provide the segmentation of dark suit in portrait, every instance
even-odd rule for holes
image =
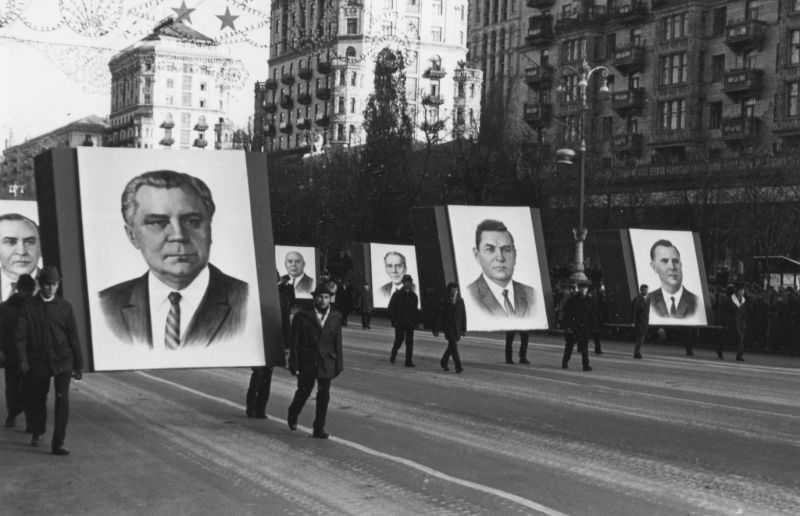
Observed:
[[[248,295],[248,284],[225,274],[209,263],[209,284],[201,302],[196,311],[185,334],[183,347],[198,347],[207,346],[235,336],[243,330],[246,318],[246,307]],[[101,307],[108,326],[116,337],[127,343],[134,344],[146,343],[153,347],[150,314],[148,283],[148,272],[139,277],[107,288],[99,293]]]
[[[651,308],[651,312],[656,314],[658,317],[681,319],[693,316],[697,308],[698,302],[697,296],[684,288],[683,294],[676,307],[676,313],[671,316],[669,304],[665,298],[663,290],[659,288],[647,295]]]
[[[477,280],[470,284],[467,288],[468,293],[473,301],[486,313],[496,317],[507,317],[524,318],[532,315],[534,306],[534,289],[527,285],[513,281],[514,297],[513,303],[514,307],[514,313],[509,315],[504,308],[497,300],[491,291],[483,275],[480,275]]]
[[[310,295],[313,290],[314,286],[314,279],[308,275],[304,275],[301,280],[294,283],[295,294],[305,294]]]

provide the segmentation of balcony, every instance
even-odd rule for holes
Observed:
[[[209,142],[203,138],[196,138],[193,143],[193,146],[199,148],[205,148]]]
[[[701,138],[700,130],[687,128],[681,129],[660,129],[649,134],[649,142],[651,146],[661,147],[668,146],[683,146],[698,142]]]
[[[553,15],[540,15],[538,16],[533,16],[529,18],[529,24],[528,33],[525,39],[527,45],[533,47],[549,46],[554,41],[553,19]]]
[[[315,121],[316,125],[322,127],[326,127],[331,124],[330,123],[330,119],[327,115],[324,115],[317,117]]]
[[[421,101],[423,105],[432,106],[439,106],[444,103],[444,99],[439,95],[430,94],[422,97]]]
[[[439,80],[446,76],[446,72],[444,68],[439,65],[432,65],[423,72],[423,77],[428,79],[435,80]]]
[[[171,137],[166,137],[162,138],[159,142],[160,145],[167,146],[172,146],[174,143],[174,139]]]
[[[552,120],[552,105],[548,104],[542,104],[538,103],[534,104],[526,103],[524,105],[523,118],[526,123],[533,128],[540,128],[549,126]]]
[[[612,109],[618,113],[622,117],[628,116],[632,114],[641,113],[644,107],[645,99],[645,89],[641,87],[623,91],[617,91],[613,92],[611,97]]]
[[[308,66],[301,66],[298,70],[298,75],[300,79],[305,80],[307,81],[311,79],[313,75],[313,70]]]
[[[332,63],[329,61],[319,61],[317,64],[317,72],[321,74],[326,75],[330,74],[332,71]]]
[[[529,87],[536,89],[545,89],[551,87],[554,71],[554,67],[547,65],[542,66],[538,66],[527,68],[525,71],[525,81]]]
[[[160,124],[160,127],[166,129],[170,129],[174,128],[174,122],[171,118],[164,121]]]
[[[795,116],[793,117],[778,118],[774,120],[772,131],[778,134],[800,134],[800,116]]]
[[[760,48],[765,40],[767,30],[767,26],[766,22],[759,20],[746,20],[727,25],[725,41],[728,46],[735,50],[740,50],[748,48]]]
[[[263,88],[266,90],[276,90],[278,86],[278,82],[274,79],[267,79],[263,84]]]
[[[291,133],[293,128],[292,124],[289,122],[281,122],[279,125],[279,131],[285,134]]]
[[[760,69],[736,69],[725,72],[723,87],[723,91],[731,97],[742,96],[753,96],[757,95],[761,92],[763,85],[763,78],[764,72]]]
[[[553,7],[555,3],[555,0],[527,0],[526,5],[531,8],[538,9],[548,9]]]
[[[566,33],[588,29],[598,29],[609,19],[604,7],[585,7],[584,11],[567,15],[559,15],[555,23],[555,32],[560,35]]]
[[[303,93],[299,95],[298,96],[297,102],[302,105],[307,105],[311,104],[312,100],[312,96],[308,93]]]
[[[654,10],[659,9],[663,9],[673,7],[686,7],[686,0],[652,0],[652,9]]]
[[[290,95],[284,95],[286,94],[282,95],[281,94],[280,103],[281,108],[286,109],[290,109],[292,108],[294,104],[293,100]]]
[[[306,117],[302,117],[297,119],[296,124],[297,129],[304,130],[309,130],[311,127],[311,119]]]
[[[734,141],[747,140],[758,141],[760,134],[760,119],[753,117],[738,116],[740,117],[727,117],[723,118],[721,126],[722,139],[726,141]]]
[[[267,100],[265,99],[262,103],[265,112],[268,113],[274,114],[277,110],[277,104],[273,101],[275,100]]]
[[[646,20],[650,13],[646,1],[633,1],[630,3],[616,7],[611,14],[611,16],[615,22],[626,24],[626,25],[640,23]]]
[[[194,130],[200,132],[204,132],[208,129],[209,125],[205,122],[199,122],[194,126]]]
[[[293,74],[289,73],[283,73],[281,77],[281,82],[285,85],[291,85],[294,83],[295,79]]]
[[[640,156],[643,149],[644,135],[639,133],[631,133],[629,134],[619,134],[614,136],[612,143],[614,151],[620,153],[624,152],[630,155]]]
[[[330,100],[331,96],[331,89],[329,88],[318,88],[316,92],[316,96],[318,100],[326,101]]]
[[[646,63],[646,55],[647,51],[645,45],[631,45],[629,46],[615,49],[614,58],[614,67],[624,74],[629,74],[637,72],[641,72],[644,68]]]

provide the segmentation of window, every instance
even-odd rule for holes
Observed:
[[[698,78],[699,82],[705,82],[706,55],[705,51],[700,51],[698,57],[698,65],[699,63]]]
[[[206,91],[207,89],[207,83],[203,82],[201,82],[200,85],[200,91]]]
[[[207,103],[206,99],[200,99],[199,103],[199,107],[204,108],[205,108]]]
[[[357,72],[352,72],[351,77],[350,85],[352,86],[356,86],[357,84]]]
[[[579,75],[571,75],[564,78],[564,101],[567,103],[572,103],[578,101],[579,97]]]
[[[150,93],[145,93],[144,96],[144,104],[151,104],[152,102],[151,100],[152,98]]]
[[[183,69],[183,73],[193,73],[193,68],[191,64],[189,63],[184,63],[183,66],[182,71]]]
[[[709,103],[709,129],[721,129],[723,107],[723,103],[721,101]]]
[[[688,17],[687,12],[666,17],[662,19],[663,35],[662,40],[667,41],[679,39],[686,37],[688,34]]]
[[[795,65],[800,63],[800,30],[791,30],[789,34],[789,64]]]
[[[563,47],[563,53],[565,61],[568,62],[580,61],[585,56],[586,48],[586,39],[576,39],[564,42]]]
[[[338,97],[338,111],[336,111],[340,114],[344,114],[346,113],[345,106],[345,99],[343,96],[339,96],[341,97]]]
[[[191,114],[187,113],[181,113],[181,125],[185,127],[190,125],[191,121]]]
[[[755,116],[756,99],[752,97],[743,100],[741,104],[741,114],[743,117],[752,118]]]
[[[677,99],[659,103],[659,125],[662,129],[669,130],[678,130],[686,127],[685,112],[685,99]]]
[[[459,20],[463,21],[464,19],[465,14],[465,10],[463,5],[459,5],[457,6],[456,7],[456,14]]]
[[[642,32],[642,28],[635,28],[630,30],[629,37],[630,44],[633,46],[639,46],[643,44]]]
[[[661,57],[661,85],[665,85],[678,84],[687,82],[688,71],[687,70],[687,53],[684,52]]]
[[[351,35],[358,34],[358,18],[354,17],[348,17],[346,20],[346,34]]]
[[[388,22],[383,22],[382,29],[384,35],[387,36],[392,36],[394,31],[393,30],[393,25],[390,21]]]
[[[185,91],[191,90],[192,86],[192,77],[186,75],[182,77],[182,90]]]
[[[437,26],[435,26],[431,28],[431,40],[435,42],[441,42],[442,40],[442,28]]]
[[[191,133],[191,131],[187,129],[182,129],[180,132],[180,144],[183,145],[189,145],[190,141]]]
[[[757,55],[756,51],[751,49],[735,55],[735,61],[734,66],[738,69],[751,69],[755,68],[755,63]]]
[[[745,2],[745,20],[759,20],[759,9],[761,6],[761,0],[749,0]]]
[[[724,54],[720,55],[712,56],[711,79],[712,82],[720,82],[724,79],[725,65],[725,55]]]
[[[725,6],[714,8],[713,15],[713,20],[712,35],[716,36],[723,35],[725,32],[726,26],[727,10]]]
[[[791,0],[791,12],[794,13],[800,12],[800,0]]]
[[[165,97],[165,104],[170,105],[174,105],[174,98],[172,95],[168,95],[166,96]]]
[[[181,105],[185,107],[191,107],[191,93],[182,93],[182,96]]]
[[[436,15],[442,15],[443,13],[443,5],[442,0],[432,0],[432,6],[433,14]]]
[[[350,98],[350,113],[356,113],[356,99],[354,98]]]
[[[798,104],[798,97],[800,90],[800,82],[791,82],[786,85],[787,103],[787,110],[786,112],[787,116],[794,117],[800,115],[800,110]]]

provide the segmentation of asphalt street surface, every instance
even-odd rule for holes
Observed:
[[[314,396],[303,410],[297,432],[287,429],[286,412],[296,381],[285,369],[275,369],[267,420],[246,419],[243,404],[250,372],[247,368],[89,373],[72,385],[70,422],[65,445],[73,454],[61,458],[48,453],[52,416],[52,391],[44,447],[32,448],[18,418],[17,429],[0,428],[0,514],[149,515],[440,515],[504,514],[581,515],[798,515],[800,506],[800,358],[746,354],[746,362],[719,361],[710,349],[697,349],[695,357],[685,357],[682,348],[648,345],[642,361],[632,359],[632,342],[608,342],[602,356],[591,355],[593,372],[581,372],[579,356],[574,356],[567,371],[560,368],[561,340],[556,336],[533,336],[529,352],[530,365],[505,365],[500,334],[466,336],[460,347],[465,370],[462,374],[441,371],[438,363],[446,341],[417,331],[414,369],[404,367],[402,349],[395,365],[388,363],[392,332],[385,324],[366,331],[352,324],[345,331],[345,372],[333,382],[328,423],[329,441],[310,438]]]

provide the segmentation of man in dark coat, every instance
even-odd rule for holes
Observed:
[[[404,275],[402,280],[403,288],[394,293],[389,303],[388,309],[392,325],[395,329],[395,338],[390,357],[390,362],[395,363],[398,351],[404,340],[406,345],[405,362],[405,367],[414,367],[413,358],[414,331],[420,320],[420,315],[418,307],[419,302],[417,294],[413,290],[413,281],[411,275]]]
[[[442,370],[449,371],[448,364],[451,356],[454,362],[456,374],[463,371],[457,345],[458,341],[466,332],[466,315],[464,302],[459,293],[459,289],[456,283],[452,282],[447,285],[447,289],[444,297],[441,301],[433,331],[434,336],[438,336],[439,332],[443,331],[448,344],[440,362]]]
[[[562,368],[566,369],[572,354],[573,347],[577,342],[578,350],[582,356],[582,364],[584,372],[593,370],[589,365],[588,342],[591,330],[592,317],[591,308],[591,301],[587,295],[589,282],[581,282],[578,286],[578,292],[571,295],[564,305],[565,345],[562,361]]]
[[[748,318],[750,309],[750,305],[745,296],[745,289],[743,285],[737,285],[735,293],[731,297],[731,302],[732,316],[735,327],[737,351],[736,361],[744,361],[743,356],[748,327],[747,326]]]
[[[339,375],[343,369],[342,344],[342,316],[331,307],[331,290],[321,281],[313,293],[314,308],[300,311],[295,315],[292,323],[291,346],[289,362],[289,368],[292,374],[297,376],[297,389],[288,410],[287,422],[291,430],[296,430],[299,414],[317,382],[316,411],[313,426],[313,437],[323,439],[329,436],[325,431],[325,424],[330,395],[330,387],[332,379]]]
[[[361,313],[362,325],[362,329],[370,329],[371,325],[371,319],[373,308],[373,297],[370,285],[365,283],[362,288],[359,299],[359,305]]]
[[[28,396],[33,446],[38,446],[41,435],[45,433],[47,397],[52,377],[55,393],[55,420],[51,448],[53,455],[68,455],[69,451],[63,447],[69,413],[69,387],[71,378],[81,380],[83,364],[75,317],[71,305],[56,294],[60,284],[60,274],[55,267],[50,266],[42,269],[39,276],[40,291],[24,308],[15,332],[20,371],[27,376],[25,382],[26,392]]]
[[[7,416],[4,425],[7,429],[15,426],[16,417],[26,409],[23,384],[24,379],[20,372],[15,340],[15,332],[19,318],[25,306],[34,294],[37,287],[36,282],[29,274],[23,274],[18,277],[16,284],[17,291],[9,297],[7,301],[0,304],[0,341],[2,341],[2,360],[5,364],[5,394],[7,410]],[[29,417],[26,412],[26,427],[30,427]]]
[[[635,331],[636,344],[634,350],[634,359],[642,359],[641,348],[646,339],[646,336],[649,329],[650,299],[647,295],[648,287],[646,284],[641,284],[639,290],[639,294],[632,300],[632,309],[633,323]]]

